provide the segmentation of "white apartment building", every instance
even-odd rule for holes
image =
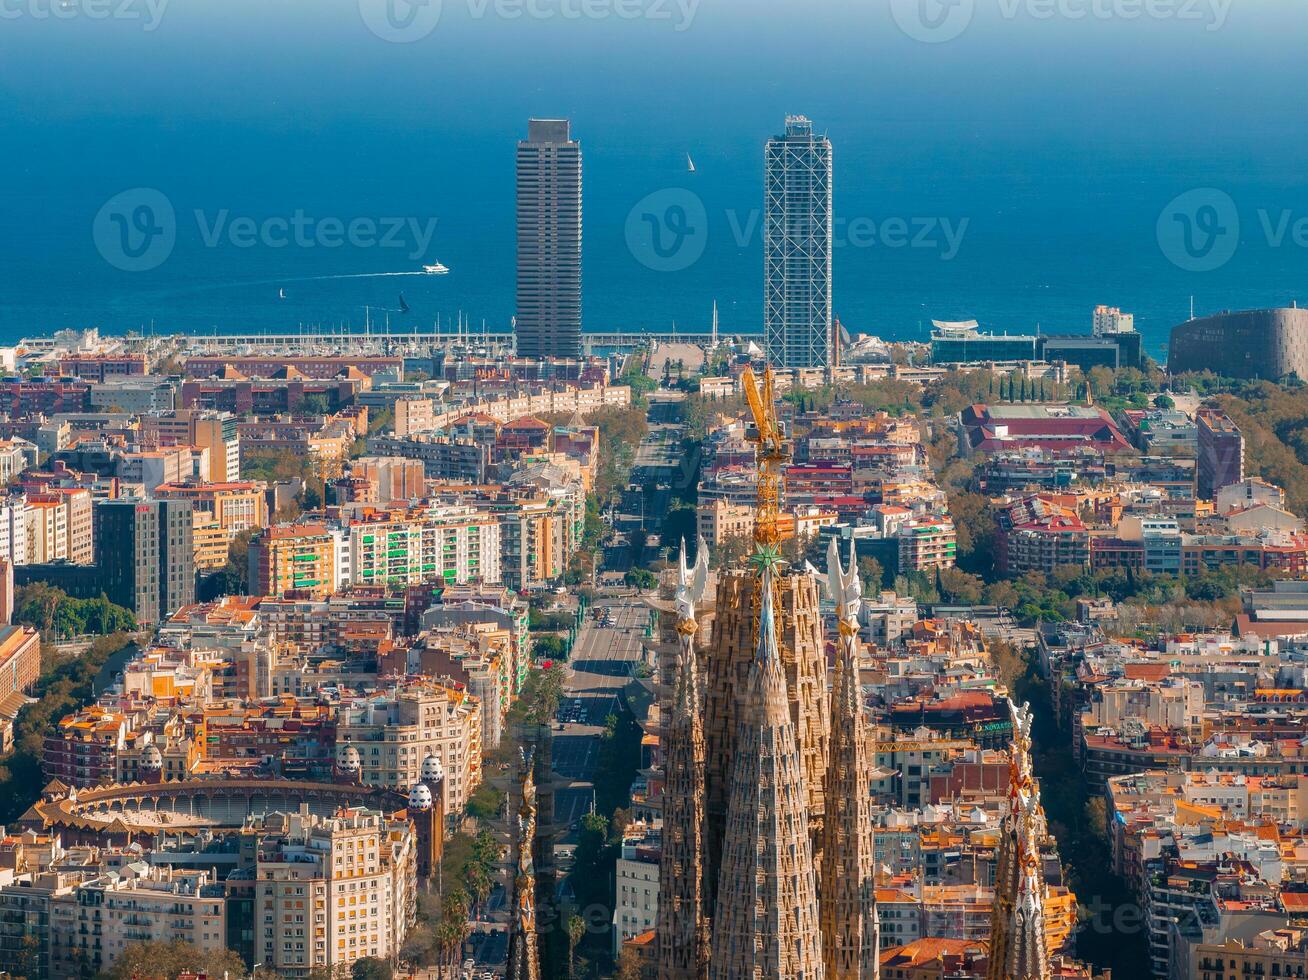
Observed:
[[[612,933],[614,956],[619,955],[623,941],[655,929],[657,922],[661,840],[656,834],[635,839],[629,838],[624,840],[621,854],[617,860],[615,874],[615,896]]]
[[[0,556],[15,565],[28,564],[27,521],[27,500],[24,494],[12,494],[0,499]]]
[[[50,977],[54,980],[75,980],[85,975],[85,968],[100,974],[112,967],[128,945],[144,942],[185,942],[214,953],[227,947],[224,888],[208,871],[181,871],[139,863],[108,873],[93,875],[68,892],[54,895],[50,901]]]

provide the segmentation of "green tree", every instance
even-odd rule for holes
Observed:
[[[568,918],[566,924],[568,938],[569,978],[576,978],[575,961],[577,947],[586,934],[586,922],[580,915],[573,913]]]
[[[858,560],[858,569],[863,588],[864,596],[873,597],[878,595],[884,586],[885,573],[882,564],[877,558],[870,556],[864,556]]]
[[[657,577],[647,569],[641,568],[628,569],[624,576],[624,583],[630,587],[643,591],[649,591],[657,588],[658,582]]]
[[[350,970],[351,980],[392,980],[393,972],[391,965],[387,960],[373,957],[364,957],[355,961],[351,966]]]
[[[238,977],[245,976],[247,971],[239,955],[231,949],[204,950],[190,943],[176,940],[165,942],[151,942],[131,943],[124,947],[115,963],[105,974],[111,980],[175,980],[182,973],[197,973],[219,978],[225,974]]]

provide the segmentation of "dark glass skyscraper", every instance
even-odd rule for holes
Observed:
[[[125,498],[97,502],[95,510],[95,549],[99,588],[113,601],[133,609],[139,622],[156,624],[195,600],[193,532],[193,504],[188,500],[151,501]]]
[[[580,144],[570,138],[569,120],[531,119],[527,139],[518,143],[516,165],[517,205],[517,295],[516,334],[518,355],[530,357],[579,357],[581,353],[581,209],[582,165]]]

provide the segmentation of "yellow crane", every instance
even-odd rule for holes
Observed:
[[[747,367],[741,377],[742,386],[755,423],[755,430],[751,437],[756,446],[757,488],[754,534],[755,550],[752,560],[756,572],[753,609],[753,637],[756,650],[760,639],[761,586],[765,569],[775,570],[780,561],[780,503],[784,480],[784,467],[790,458],[790,449],[776,417],[773,373],[770,366],[765,366],[761,384],[756,383],[754,372]],[[774,606],[781,609],[781,598],[776,574],[771,576]]]
[[[755,543],[760,548],[778,549],[781,539],[779,523],[780,499],[783,487],[783,468],[790,458],[789,448],[776,417],[773,373],[770,366],[764,369],[761,386],[757,383],[752,369],[747,367],[742,374],[741,383],[755,423],[755,432],[750,439],[756,444],[757,488],[757,507],[754,534]]]

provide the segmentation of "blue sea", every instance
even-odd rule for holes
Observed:
[[[996,331],[1086,331],[1098,302],[1133,310],[1151,353],[1160,353],[1170,327],[1190,314],[1308,300],[1308,58],[1308,5],[1285,0],[725,0],[258,0],[5,0],[0,26],[0,340],[75,326],[193,332],[382,325],[429,328],[463,315],[474,327],[507,328],[514,309],[514,150],[530,116],[567,116],[584,152],[584,321],[588,329],[706,328],[716,299],[723,329],[757,329],[761,316],[762,146],[790,114],[806,114],[834,145],[837,242],[833,306],[849,331],[924,339],[930,320],[975,318]],[[373,274],[412,273],[437,260],[452,269],[448,276]]]

